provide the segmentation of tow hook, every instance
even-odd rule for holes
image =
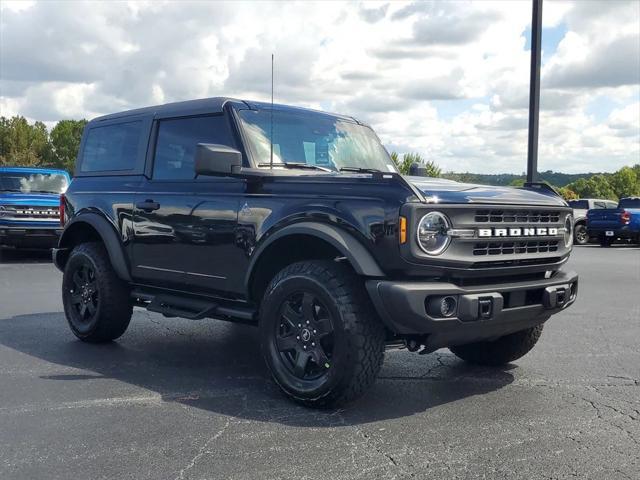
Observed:
[[[549,309],[554,308],[559,308],[563,307],[575,298],[575,285],[558,285],[560,286],[547,287],[544,291],[543,302],[545,307]]]
[[[494,293],[472,294],[462,295],[459,302],[458,317],[461,321],[474,321],[482,319],[489,319],[493,318],[502,311],[504,302],[503,296],[496,292]]]
[[[493,303],[491,298],[480,298],[478,301],[478,316],[481,318],[491,318],[492,314],[493,307]]]

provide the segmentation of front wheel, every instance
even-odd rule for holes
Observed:
[[[586,245],[589,241],[589,237],[586,225],[582,224],[575,225],[574,236],[574,243],[578,245]]]
[[[331,407],[346,403],[360,396],[374,383],[383,361],[385,345],[385,329],[371,307],[360,279],[346,266],[330,261],[303,261],[288,266],[278,273],[268,286],[261,305],[260,324],[263,355],[275,381],[286,395],[299,402],[313,407]]]
[[[503,336],[493,341],[483,341],[457,346],[450,347],[450,349],[455,355],[469,363],[481,365],[498,366],[509,363],[522,357],[526,354],[535,346],[541,335],[543,329],[543,325],[539,325],[534,327]]]
[[[115,273],[110,263],[109,257],[103,245],[99,243],[83,243],[73,249],[65,266],[63,278],[62,297],[66,318],[73,333],[81,340],[92,343],[106,342],[120,337],[128,327],[133,309],[127,286]]]

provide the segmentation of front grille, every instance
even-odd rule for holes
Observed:
[[[546,240],[544,241],[510,241],[488,242],[475,243],[473,249],[473,256],[492,255],[528,254],[555,252],[558,250],[559,240]]]
[[[477,210],[475,214],[475,221],[479,223],[555,223],[559,222],[561,212],[553,210]]]
[[[5,206],[0,213],[2,213],[1,217],[12,219],[18,219],[22,220],[27,219],[31,220],[34,219],[40,219],[47,220],[59,218],[59,207],[49,207],[27,206]]]

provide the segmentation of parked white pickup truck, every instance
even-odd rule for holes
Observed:
[[[569,205],[573,210],[574,222],[574,243],[580,245],[584,245],[588,243],[590,239],[587,231],[586,220],[587,211],[591,209],[602,209],[617,208],[617,202],[611,200],[601,199],[580,199],[567,201]]]

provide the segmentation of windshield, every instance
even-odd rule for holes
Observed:
[[[22,172],[0,172],[0,191],[5,192],[32,193],[52,193],[57,194],[64,193],[68,186],[67,176],[60,173],[44,173]]]
[[[273,163],[301,163],[311,166],[338,171],[342,168],[356,168],[376,170],[388,172],[396,172],[393,162],[375,134],[369,127],[318,112],[306,111],[286,112],[273,110],[273,131],[271,128],[271,110],[239,110],[238,114],[257,164],[268,164],[270,160],[270,133],[273,132]]]

